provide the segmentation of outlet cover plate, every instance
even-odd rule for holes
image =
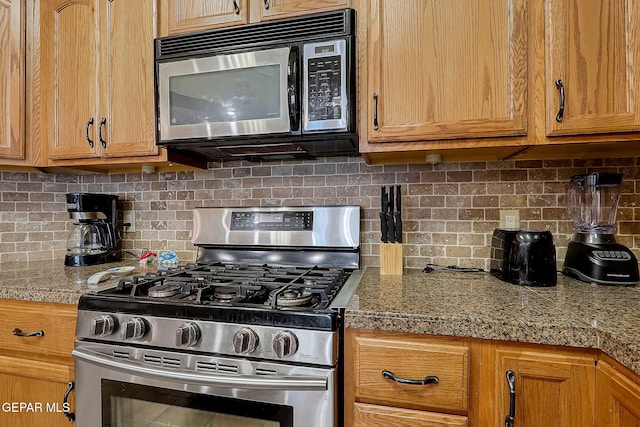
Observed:
[[[131,224],[128,226],[124,225],[124,232],[126,233],[135,232],[135,211],[131,210],[128,210],[123,212],[123,223],[126,224]]]
[[[500,210],[500,228],[515,229],[520,227],[519,214],[519,210]]]

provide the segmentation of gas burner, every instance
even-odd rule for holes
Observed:
[[[237,296],[237,292],[236,288],[225,286],[215,287],[214,297],[217,301],[224,302],[228,302],[233,300]]]
[[[159,285],[155,285],[148,289],[148,296],[154,298],[167,298],[179,294],[182,287],[178,284],[161,284]]]
[[[265,304],[268,305],[272,305],[275,296],[276,307],[298,307],[307,305],[313,300],[313,294],[307,290],[303,289],[294,289],[288,288],[284,290],[277,289],[270,292],[269,297]]]

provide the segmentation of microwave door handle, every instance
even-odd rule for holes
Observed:
[[[298,81],[299,63],[298,61],[299,53],[297,46],[292,46],[289,54],[288,71],[288,81],[287,94],[289,113],[290,125],[291,131],[298,131],[300,123],[299,122],[300,115],[298,97],[299,99]]]

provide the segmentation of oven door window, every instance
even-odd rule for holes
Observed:
[[[102,401],[103,427],[201,427],[293,427],[293,411],[292,407],[178,391],[102,379]]]

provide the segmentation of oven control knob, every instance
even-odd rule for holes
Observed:
[[[143,337],[147,331],[147,327],[145,321],[140,318],[132,318],[127,321],[122,323],[121,327],[122,333],[122,338],[126,340],[137,340]]]
[[[99,337],[104,337],[110,335],[114,332],[116,322],[113,316],[109,315],[101,315],[96,317],[91,320],[90,329],[91,335]]]
[[[198,325],[192,322],[188,322],[179,326],[176,332],[176,345],[179,347],[191,347],[197,344],[200,339],[201,335],[200,329]]]
[[[273,340],[273,348],[276,354],[280,358],[284,358],[289,357],[295,354],[298,348],[298,340],[296,336],[293,332],[287,331],[283,331],[278,333]]]
[[[234,335],[233,340],[233,344],[235,352],[239,354],[246,354],[254,352],[256,350],[259,343],[259,338],[257,334],[252,330],[248,328],[244,328],[237,331]]]

